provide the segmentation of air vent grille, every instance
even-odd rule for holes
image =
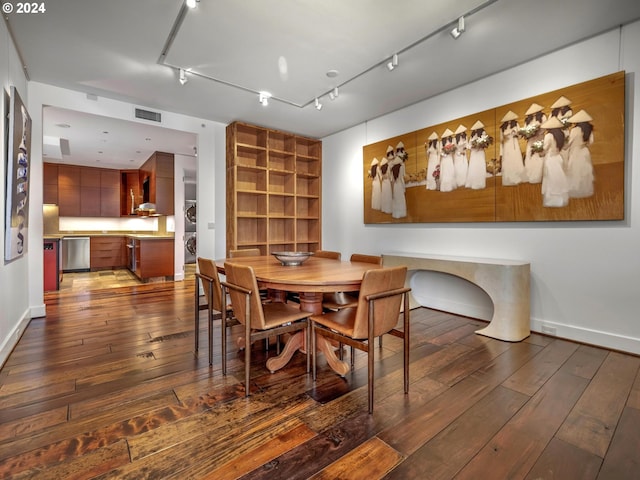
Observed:
[[[153,121],[161,123],[161,113],[136,108],[135,111],[135,117],[141,119]]]

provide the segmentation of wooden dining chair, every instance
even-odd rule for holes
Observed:
[[[231,313],[231,307],[228,303],[223,295],[223,291],[217,270],[213,261],[207,258],[199,257],[197,259],[198,270],[195,274],[195,350],[198,351],[199,347],[199,311],[206,308],[208,312],[209,360],[211,366],[213,362],[213,319],[223,319],[223,313]],[[199,286],[199,282],[202,282],[206,305],[200,303]],[[226,333],[224,328],[222,328],[222,340],[226,339]],[[226,326],[231,326],[232,322],[231,317]]]
[[[272,335],[277,335],[304,330],[308,346],[310,343],[308,337],[308,318],[312,313],[301,310],[296,306],[280,302],[261,303],[255,274],[252,267],[225,262],[225,268],[226,280],[222,284],[230,296],[234,314],[237,320],[244,325],[245,377],[245,397],[250,395],[250,385],[251,345],[254,341],[267,338]],[[307,372],[309,372],[310,360],[308,348],[307,351]],[[226,341],[223,345],[223,358],[226,358]],[[223,375],[226,375],[226,363],[223,363]],[[226,314],[223,318],[223,330],[226,322]]]
[[[374,338],[388,333],[403,339],[404,392],[408,394],[409,380],[409,361],[410,337],[408,287],[404,287],[407,270],[407,266],[399,266],[366,271],[362,281],[357,308],[347,308],[318,315],[314,314],[310,317],[313,358],[313,380],[316,381],[317,361],[317,335],[331,339],[366,352],[368,360],[368,397],[369,413],[373,413],[374,391]],[[403,306],[403,329],[399,331],[396,327],[400,313]]]
[[[314,257],[326,258],[338,260],[341,260],[341,253],[336,251],[320,250],[318,250],[314,252]]]
[[[353,308],[357,306],[358,302],[358,292],[336,292],[334,293],[325,293],[323,296],[323,308],[329,310],[339,310],[345,308]],[[382,265],[382,257],[380,256],[353,253],[350,258],[350,262],[358,262],[369,263],[377,265]]]

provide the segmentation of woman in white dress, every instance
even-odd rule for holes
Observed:
[[[456,150],[454,156],[454,165],[456,180],[456,187],[465,187],[468,171],[468,162],[466,152],[468,147],[466,129],[465,125],[460,125],[455,132],[455,142]]]
[[[593,167],[589,147],[594,141],[593,133],[592,118],[586,111],[580,110],[577,114],[571,117],[569,121],[573,126],[570,131],[568,142],[568,159],[567,176],[569,188],[569,196],[573,198],[582,198],[592,196],[594,191],[594,178]]]
[[[406,174],[405,163],[408,155],[405,150],[403,142],[399,142],[395,151],[396,155],[393,161],[390,165],[392,180],[392,218],[402,218],[407,215],[407,211],[405,193],[406,188],[405,183],[405,172]]]
[[[392,194],[391,175],[389,162],[389,158],[393,159],[394,157],[393,147],[388,146],[386,157],[380,162],[381,186],[381,211],[390,214],[392,213]]]
[[[543,206],[548,207],[563,207],[568,205],[569,198],[568,189],[568,183],[563,166],[563,162],[560,152],[564,144],[565,139],[563,131],[563,125],[557,117],[552,117],[540,126],[546,130],[544,137],[543,146],[545,155],[544,158],[543,173],[541,189],[543,197]]]
[[[371,204],[371,208],[375,210],[381,210],[381,180],[379,167],[379,163],[378,159],[374,157],[370,165],[369,175],[372,180]]]
[[[524,163],[526,180],[530,183],[541,183],[542,179],[543,160],[542,145],[543,147],[544,130],[539,126],[547,120],[546,114],[542,111],[543,107],[537,103],[533,103],[526,112],[524,126],[520,131],[521,135],[527,140]]]
[[[523,159],[518,137],[519,127],[517,120],[518,116],[510,110],[501,120],[502,124],[500,130],[501,149],[500,153],[502,158],[502,185],[505,186],[517,185],[523,181],[524,173],[524,168]]]
[[[455,149],[455,145],[453,141],[453,133],[450,129],[446,129],[441,138],[440,174],[440,191],[445,192],[453,191],[456,187],[455,170],[453,156]]]
[[[563,166],[566,170],[568,163],[568,154],[569,156],[568,147],[569,126],[568,120],[573,114],[570,104],[572,103],[568,98],[561,96],[552,106],[551,117],[556,117],[563,124],[563,132],[565,136],[565,142],[563,148],[561,148],[560,153],[563,159]]]
[[[440,165],[440,160],[438,144],[438,137],[435,131],[428,138],[428,143],[425,144],[427,158],[426,187],[427,190],[438,190],[438,183],[434,174],[436,167]]]
[[[487,168],[486,161],[485,149],[491,142],[488,135],[484,129],[484,123],[477,121],[471,126],[471,134],[469,143],[470,147],[470,151],[468,172],[465,187],[473,189],[482,189],[486,187],[486,172]]]

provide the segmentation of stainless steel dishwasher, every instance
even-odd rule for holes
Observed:
[[[71,272],[90,271],[90,237],[63,237],[62,242],[62,268],[63,272]]]

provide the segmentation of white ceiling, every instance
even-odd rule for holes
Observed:
[[[200,0],[196,9],[188,9],[182,0],[59,0],[46,3],[46,13],[4,15],[31,80],[128,102],[150,109],[166,110],[224,123],[240,120],[319,138],[342,130],[640,18],[639,0],[274,0]],[[103,150],[107,146],[126,151],[117,163],[137,163],[136,151],[156,147],[144,138],[161,138],[148,130],[135,136],[131,130],[147,127],[137,122],[119,129],[106,119],[75,137],[75,126],[96,120],[59,109],[45,112],[44,132],[68,138],[72,155]],[[171,139],[184,154],[192,153],[195,139],[176,136]],[[448,34],[461,15],[465,15],[466,32],[456,41]],[[265,90],[274,95],[267,108],[259,104],[257,92]],[[391,72],[385,66],[395,52],[399,55],[399,66]],[[178,68],[188,69],[186,85],[178,83]],[[64,133],[56,132],[55,123],[72,124]],[[339,97],[331,101],[327,94],[338,86]],[[313,104],[317,96],[324,107],[319,112]],[[329,70],[337,70],[337,77],[326,76]]]

